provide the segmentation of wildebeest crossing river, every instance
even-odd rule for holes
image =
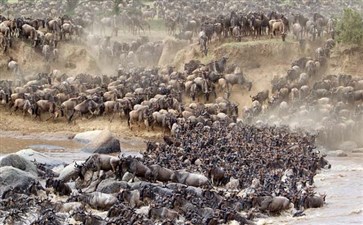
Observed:
[[[335,224],[359,224],[363,218],[363,193],[361,189],[363,182],[363,167],[361,157],[363,156],[362,151],[356,150],[353,152],[348,150],[349,157],[335,157],[327,151],[329,155],[327,158],[332,165],[332,169],[323,169],[319,174],[314,177],[316,189],[317,193],[323,193],[327,194],[326,205],[322,208],[305,210],[305,216],[301,217],[292,217],[291,212],[286,212],[278,217],[272,217],[259,219],[257,224]],[[56,134],[48,134],[44,137],[32,134],[28,135],[21,135],[16,132],[6,132],[2,131],[0,136],[1,150],[1,158],[7,153],[15,152],[21,148],[32,146],[52,158],[56,158],[69,163],[75,160],[83,160],[88,157],[88,154],[80,152],[79,148],[83,145],[72,140],[69,140],[66,135]],[[134,148],[130,148],[131,151],[143,150],[143,142],[138,139],[133,141]],[[16,145],[13,143],[21,143]]]

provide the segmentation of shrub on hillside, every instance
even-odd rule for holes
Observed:
[[[349,9],[345,9],[342,17],[339,21],[337,25],[336,32],[337,30],[337,38],[338,42],[340,42],[350,44],[359,44],[363,43],[363,20],[361,15],[356,11],[352,9],[348,8]]]

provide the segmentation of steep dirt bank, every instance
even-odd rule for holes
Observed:
[[[333,49],[333,54],[331,55],[329,73],[334,74],[349,74],[355,76],[363,76],[363,46],[354,46],[338,45],[337,47]]]
[[[215,42],[210,45],[210,53],[206,58],[201,55],[197,44],[188,45],[179,51],[174,55],[170,55],[170,58],[175,58],[173,63],[179,71],[183,68],[184,64],[192,59],[198,59],[205,63],[218,59],[223,56],[229,57],[228,61],[228,65],[234,64],[240,66],[247,78],[253,82],[253,86],[251,92],[236,86],[233,88],[231,99],[239,104],[240,112],[244,106],[249,106],[251,103],[250,95],[254,95],[260,91],[271,88],[270,82],[274,76],[279,76],[284,75],[291,64],[291,62],[301,56],[313,56],[314,49],[322,43],[308,44],[304,52],[299,49],[298,43],[290,40],[286,42],[281,42],[281,40],[267,40],[256,40],[248,42],[236,43],[219,43]],[[148,132],[143,127],[130,131],[125,120],[115,119],[111,124],[108,120],[108,118],[78,119],[76,124],[69,124],[63,119],[59,119],[55,122],[49,121],[38,122],[28,117],[24,119],[20,113],[13,115],[9,115],[9,110],[0,105],[0,130],[20,131],[24,133],[57,132],[62,132],[71,135],[82,131],[108,128],[117,135],[128,137],[135,136],[149,138],[159,138],[163,133],[159,130]],[[70,74],[85,72],[99,72],[99,66],[95,59],[85,46],[68,43],[63,43],[60,49],[61,59],[59,63],[55,63],[53,67]],[[360,48],[338,46],[333,49],[328,74],[334,74],[345,73],[355,75],[362,75],[363,67],[363,50]],[[44,65],[43,59],[39,53],[34,53],[29,45],[23,43],[16,45],[16,48],[11,50],[10,54],[16,58],[21,64],[25,59],[25,63],[22,66],[23,70],[30,74],[41,71]],[[11,77],[10,72],[6,68],[6,58],[0,56],[0,79],[6,79]],[[67,60],[71,60],[71,62],[77,64],[75,69],[65,68],[64,64]]]
[[[48,115],[44,115],[41,121],[32,119],[27,114],[24,118],[20,112],[16,112],[10,115],[10,110],[1,106],[0,109],[0,130],[7,131],[15,131],[20,132],[25,135],[26,134],[35,133],[41,136],[47,134],[57,133],[61,135],[65,135],[72,138],[76,133],[86,131],[108,129],[116,135],[116,136],[124,138],[135,138],[139,137],[151,139],[156,139],[161,137],[162,133],[161,129],[155,128],[155,131],[148,131],[141,126],[141,127],[134,126],[133,130],[130,130],[125,119],[114,118],[112,122],[109,121],[109,117],[99,117],[91,119],[81,118],[77,118],[75,123],[68,124],[64,118],[58,118],[54,121],[45,121]]]
[[[232,65],[236,65],[240,67],[247,79],[253,82],[253,86],[250,92],[237,86],[233,87],[231,99],[239,104],[241,109],[244,106],[248,106],[252,103],[249,95],[254,95],[263,90],[267,89],[271,90],[271,80],[276,76],[280,76],[285,75],[287,69],[291,66],[291,62],[302,56],[312,55],[315,48],[322,43],[308,43],[304,50],[300,49],[299,43],[293,40],[289,40],[283,43],[280,39],[262,39],[260,40],[252,40],[240,42],[235,42],[219,43],[218,41],[214,42],[209,45],[209,52],[208,56],[203,56],[199,50],[199,45],[196,44],[190,45],[181,50],[176,55],[173,64],[179,70],[183,70],[184,64],[193,59],[197,59],[206,64],[215,60],[219,59],[224,56],[228,57],[227,66]]]
[[[68,42],[61,42],[58,47],[59,51],[59,60],[55,62],[51,62],[47,63],[42,55],[40,50],[36,50],[30,46],[30,44],[19,40],[14,42],[14,47],[10,49],[8,54],[0,53],[0,79],[13,79],[13,71],[7,70],[7,64],[10,57],[11,57],[17,61],[20,67],[21,72],[26,76],[32,75],[39,72],[49,72],[55,69],[59,70],[63,73],[71,74],[86,73],[96,74],[101,72],[103,68],[107,68],[107,66],[98,65],[97,61],[87,46],[76,43]],[[73,67],[66,66],[67,63],[73,65]]]

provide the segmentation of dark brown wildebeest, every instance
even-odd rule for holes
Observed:
[[[302,198],[302,205],[305,209],[310,208],[318,208],[323,206],[325,202],[326,195],[325,194],[323,195],[309,195]]]
[[[121,160],[119,168],[119,172],[121,176],[126,172],[126,171],[131,173],[135,176],[144,178],[145,179],[150,180],[152,177],[152,172],[149,167],[148,167],[135,158],[129,157],[125,158],[121,158]]]
[[[262,104],[267,100],[268,100],[269,96],[269,90],[265,90],[263,91],[262,91],[258,93],[256,93],[258,94],[254,96],[250,96],[252,100],[252,102],[255,101],[261,102],[259,103]]]
[[[46,182],[46,188],[52,187],[55,191],[55,192],[59,193],[60,196],[67,195],[67,196],[71,194],[72,192],[71,188],[65,183],[63,181],[55,179],[48,179]]]
[[[151,165],[149,168],[151,169],[152,175],[154,180],[165,182],[171,181],[174,171],[166,168],[164,168],[159,165],[154,164],[156,165]]]

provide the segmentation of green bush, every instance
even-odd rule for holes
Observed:
[[[337,38],[338,42],[340,42],[350,44],[359,44],[363,43],[363,20],[360,14],[356,11],[352,9],[348,8],[349,9],[345,9],[342,18],[340,18],[339,23],[338,21],[336,32],[337,30]]]

